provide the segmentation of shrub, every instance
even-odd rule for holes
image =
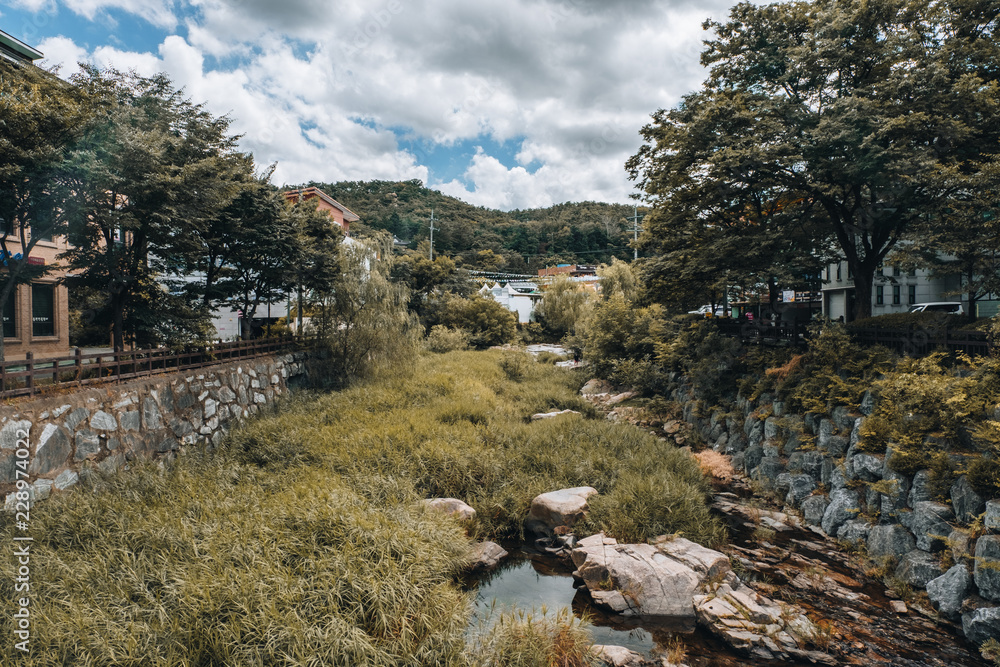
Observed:
[[[476,637],[471,650],[473,664],[483,667],[588,667],[594,664],[591,648],[593,643],[585,622],[577,620],[569,609],[562,608],[553,617],[520,610],[510,613],[503,613],[493,620],[493,625]]]
[[[459,350],[465,350],[469,347],[470,334],[463,329],[455,328],[451,328],[441,325],[435,325],[431,329],[425,341],[425,345],[428,350],[435,353],[444,353]]]
[[[450,296],[440,305],[438,316],[441,324],[454,328],[464,329],[470,333],[470,344],[478,348],[500,345],[511,342],[516,334],[517,317],[513,313],[492,299],[476,294],[469,298]]]
[[[592,291],[585,289],[566,274],[557,276],[545,290],[542,298],[535,308],[534,315],[538,321],[552,336],[559,337],[575,331],[578,324],[588,317],[594,295]]]

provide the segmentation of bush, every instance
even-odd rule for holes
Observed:
[[[514,313],[492,299],[476,294],[469,298],[449,296],[438,307],[437,315],[441,324],[454,328],[459,328],[469,332],[471,345],[481,349],[487,347],[506,344],[513,340],[517,332],[517,319]]]
[[[440,325],[435,325],[431,329],[425,341],[425,347],[430,351],[436,353],[443,353],[466,349],[469,347],[470,333],[462,329],[455,329]]]

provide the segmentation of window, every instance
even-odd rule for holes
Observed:
[[[831,278],[831,271],[830,266],[827,266],[825,272],[825,282],[829,282]]]
[[[877,275],[885,275],[884,270],[884,264],[880,262],[877,267]]]
[[[18,293],[16,288],[11,294],[3,310],[3,336],[7,338],[17,337],[16,304]]]
[[[36,284],[32,286],[32,335],[36,337],[55,336],[54,307],[54,285]]]
[[[901,270],[899,266],[894,264],[893,269],[893,277],[897,277],[901,275]]]
[[[876,288],[876,305],[884,305],[884,286],[878,285]]]
[[[908,305],[916,304],[916,285],[908,285]]]
[[[893,305],[901,305],[901,285],[893,285]]]
[[[915,268],[908,270],[907,274],[909,278],[910,277],[916,277],[917,273],[917,271]]]
[[[841,263],[837,263],[836,274],[836,280],[840,281],[842,278],[842,274]]]
[[[852,267],[849,263],[847,267],[848,269],[847,274],[848,280],[854,279],[853,278],[853,271]]]

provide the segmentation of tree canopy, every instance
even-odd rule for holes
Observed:
[[[997,6],[995,2],[942,3],[931,0],[814,0],[757,6],[746,2],[733,7],[728,21],[705,23],[714,33],[701,57],[711,72],[700,90],[689,95],[674,109],[657,111],[642,132],[646,144],[627,162],[631,177],[639,183],[654,211],[646,218],[643,243],[655,253],[647,268],[654,297],[665,304],[674,299],[678,275],[708,288],[720,281],[794,281],[816,276],[820,262],[842,256],[855,275],[857,317],[870,316],[873,276],[885,257],[935,211],[941,211],[961,190],[941,173],[975,174],[979,164],[1000,150],[1000,117],[997,113]]]

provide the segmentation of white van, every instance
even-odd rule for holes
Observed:
[[[910,307],[908,312],[941,312],[949,314],[964,315],[964,310],[963,305],[959,302],[930,302],[915,304]]]

